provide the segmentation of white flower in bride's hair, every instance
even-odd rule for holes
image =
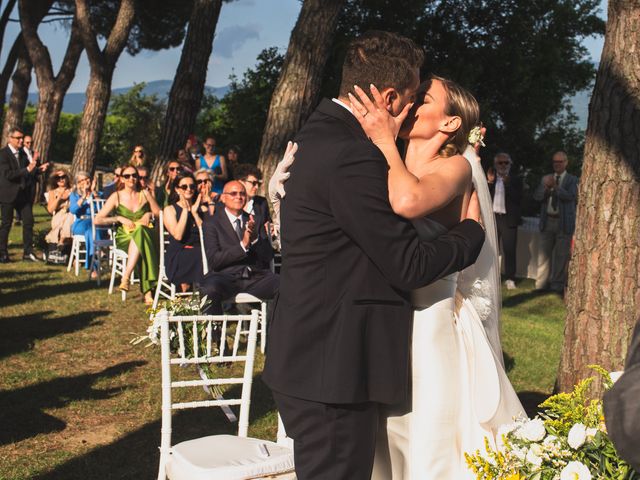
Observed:
[[[591,480],[592,476],[587,466],[582,463],[578,461],[570,461],[562,470],[560,476],[560,480]]]
[[[546,432],[543,420],[539,418],[535,418],[527,422],[520,426],[516,433],[519,438],[532,442],[538,442],[542,440],[545,436]]]
[[[473,146],[477,144],[478,142],[481,146],[485,147],[486,146],[483,141],[484,137],[482,134],[481,127],[479,126],[475,126],[470,132],[468,138],[468,142]]]
[[[585,442],[587,438],[586,426],[581,423],[577,423],[569,430],[567,441],[570,447],[576,450],[582,446]]]

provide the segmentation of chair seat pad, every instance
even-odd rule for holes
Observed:
[[[235,303],[260,303],[263,301],[258,298],[250,294],[246,293],[240,293],[236,295],[234,299]]]
[[[167,464],[167,474],[171,480],[248,480],[281,473],[292,472],[294,468],[293,452],[289,449],[272,442],[253,438],[245,438],[229,435],[215,435],[182,442],[172,447],[172,455]],[[265,447],[268,452],[268,456],[264,454],[261,445]]]

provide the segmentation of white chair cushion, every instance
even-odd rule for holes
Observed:
[[[272,442],[253,438],[246,438],[229,435],[215,435],[182,442],[172,447],[172,453],[166,468],[168,477],[172,480],[242,480],[255,479],[267,476],[290,472],[294,470],[293,452],[289,449]],[[265,446],[268,456],[264,454],[264,450],[261,446]]]
[[[235,303],[261,303],[262,301],[258,298],[250,294],[246,293],[241,293],[236,295],[235,300],[234,298]]]

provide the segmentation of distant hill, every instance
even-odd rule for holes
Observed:
[[[85,103],[85,92],[76,92],[74,93],[67,93],[64,100],[63,107],[63,112],[72,113],[81,113]],[[148,82],[142,92],[148,95],[156,94],[159,98],[166,98],[170,92],[172,80],[159,80]],[[216,96],[220,98],[224,97],[229,90],[229,85],[221,87],[217,87],[205,86],[205,92]],[[124,87],[112,90],[112,96],[125,93],[133,87]],[[33,104],[37,104],[38,100],[38,92],[29,93],[28,101]]]

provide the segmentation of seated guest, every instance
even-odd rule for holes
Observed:
[[[149,168],[145,166],[137,167],[138,179],[141,191],[145,190],[155,198],[156,193],[156,189],[155,189],[150,181],[149,172]]]
[[[170,204],[164,208],[164,225],[169,234],[169,244],[165,252],[166,273],[170,282],[175,285],[179,285],[182,292],[186,292],[192,284],[202,278],[202,256],[199,231],[202,221],[198,213],[201,200],[200,194],[196,194],[196,186],[194,178],[191,173],[183,172],[176,177],[169,199]]]
[[[113,181],[103,187],[102,192],[103,198],[107,198],[116,191],[118,186],[120,182],[120,177],[121,167],[119,166],[114,169],[114,177]]]
[[[236,170],[237,178],[243,185],[247,193],[247,201],[244,210],[254,217],[260,238],[270,238],[271,230],[271,220],[268,203],[266,198],[257,195],[258,189],[262,181],[262,174],[258,168],[252,164],[239,164]]]
[[[222,194],[223,212],[205,218],[203,224],[205,250],[210,271],[199,284],[200,293],[206,296],[211,303],[207,309],[209,314],[221,314],[223,301],[243,291],[264,300],[273,298],[279,288],[279,277],[270,270],[271,257],[263,254],[267,250],[262,248],[265,240],[258,238],[257,226],[254,221],[244,210],[246,202],[246,192],[242,184],[236,180],[226,183]]]
[[[138,267],[141,289],[144,295],[145,304],[151,304],[153,300],[152,292],[158,279],[159,260],[157,244],[157,235],[151,221],[154,215],[159,215],[159,208],[153,196],[146,190],[141,190],[138,180],[138,174],[136,168],[131,166],[126,166],[121,171],[122,182],[118,191],[111,195],[95,218],[96,225],[107,225],[118,224],[116,235],[116,247],[128,253],[127,263],[119,289],[128,292],[130,285],[130,278],[134,268]],[[116,212],[114,216],[109,216],[112,212]]]
[[[215,206],[219,199],[219,195],[212,191],[213,177],[210,170],[201,169],[196,172],[195,177],[196,186],[201,197],[200,202],[200,210],[201,215],[213,215],[215,211]]]
[[[75,216],[69,212],[69,199],[71,192],[69,176],[66,170],[62,169],[56,169],[51,175],[48,182],[48,195],[47,210],[52,215],[51,226],[51,231],[46,235],[45,239],[48,245],[48,253],[47,258],[50,262],[57,263],[64,263],[64,252],[66,248],[70,243],[72,239],[72,226]]]
[[[171,160],[166,164],[164,175],[164,185],[155,188],[155,197],[158,204],[162,208],[168,205],[169,197],[171,191],[171,187],[176,177],[183,169],[183,168],[179,162],[175,160]]]
[[[80,170],[75,177],[75,188],[71,193],[69,199],[69,210],[74,216],[74,221],[71,229],[73,235],[84,235],[87,252],[85,262],[85,268],[89,269],[91,258],[94,252],[94,246],[92,234],[92,228],[89,201],[93,198],[98,198],[100,195],[93,191],[91,179],[88,173]],[[95,231],[99,239],[101,235],[101,231]],[[97,272],[92,272],[92,278],[95,278]]]
[[[129,161],[129,165],[136,167],[146,166],[146,159],[144,149],[140,144],[134,147],[132,155]]]
[[[195,171],[195,161],[192,156],[187,153],[187,150],[183,149],[179,149],[176,153],[175,158],[179,162],[183,169],[192,173]]]
[[[226,158],[227,162],[228,178],[231,180],[235,179],[239,179],[236,170],[239,164],[240,148],[235,145],[228,149],[227,156]]]
[[[640,320],[635,327],[630,345],[628,350],[624,372],[609,391],[604,393],[604,416],[608,433],[619,455],[636,471],[640,472],[640,426],[640,375]]]

